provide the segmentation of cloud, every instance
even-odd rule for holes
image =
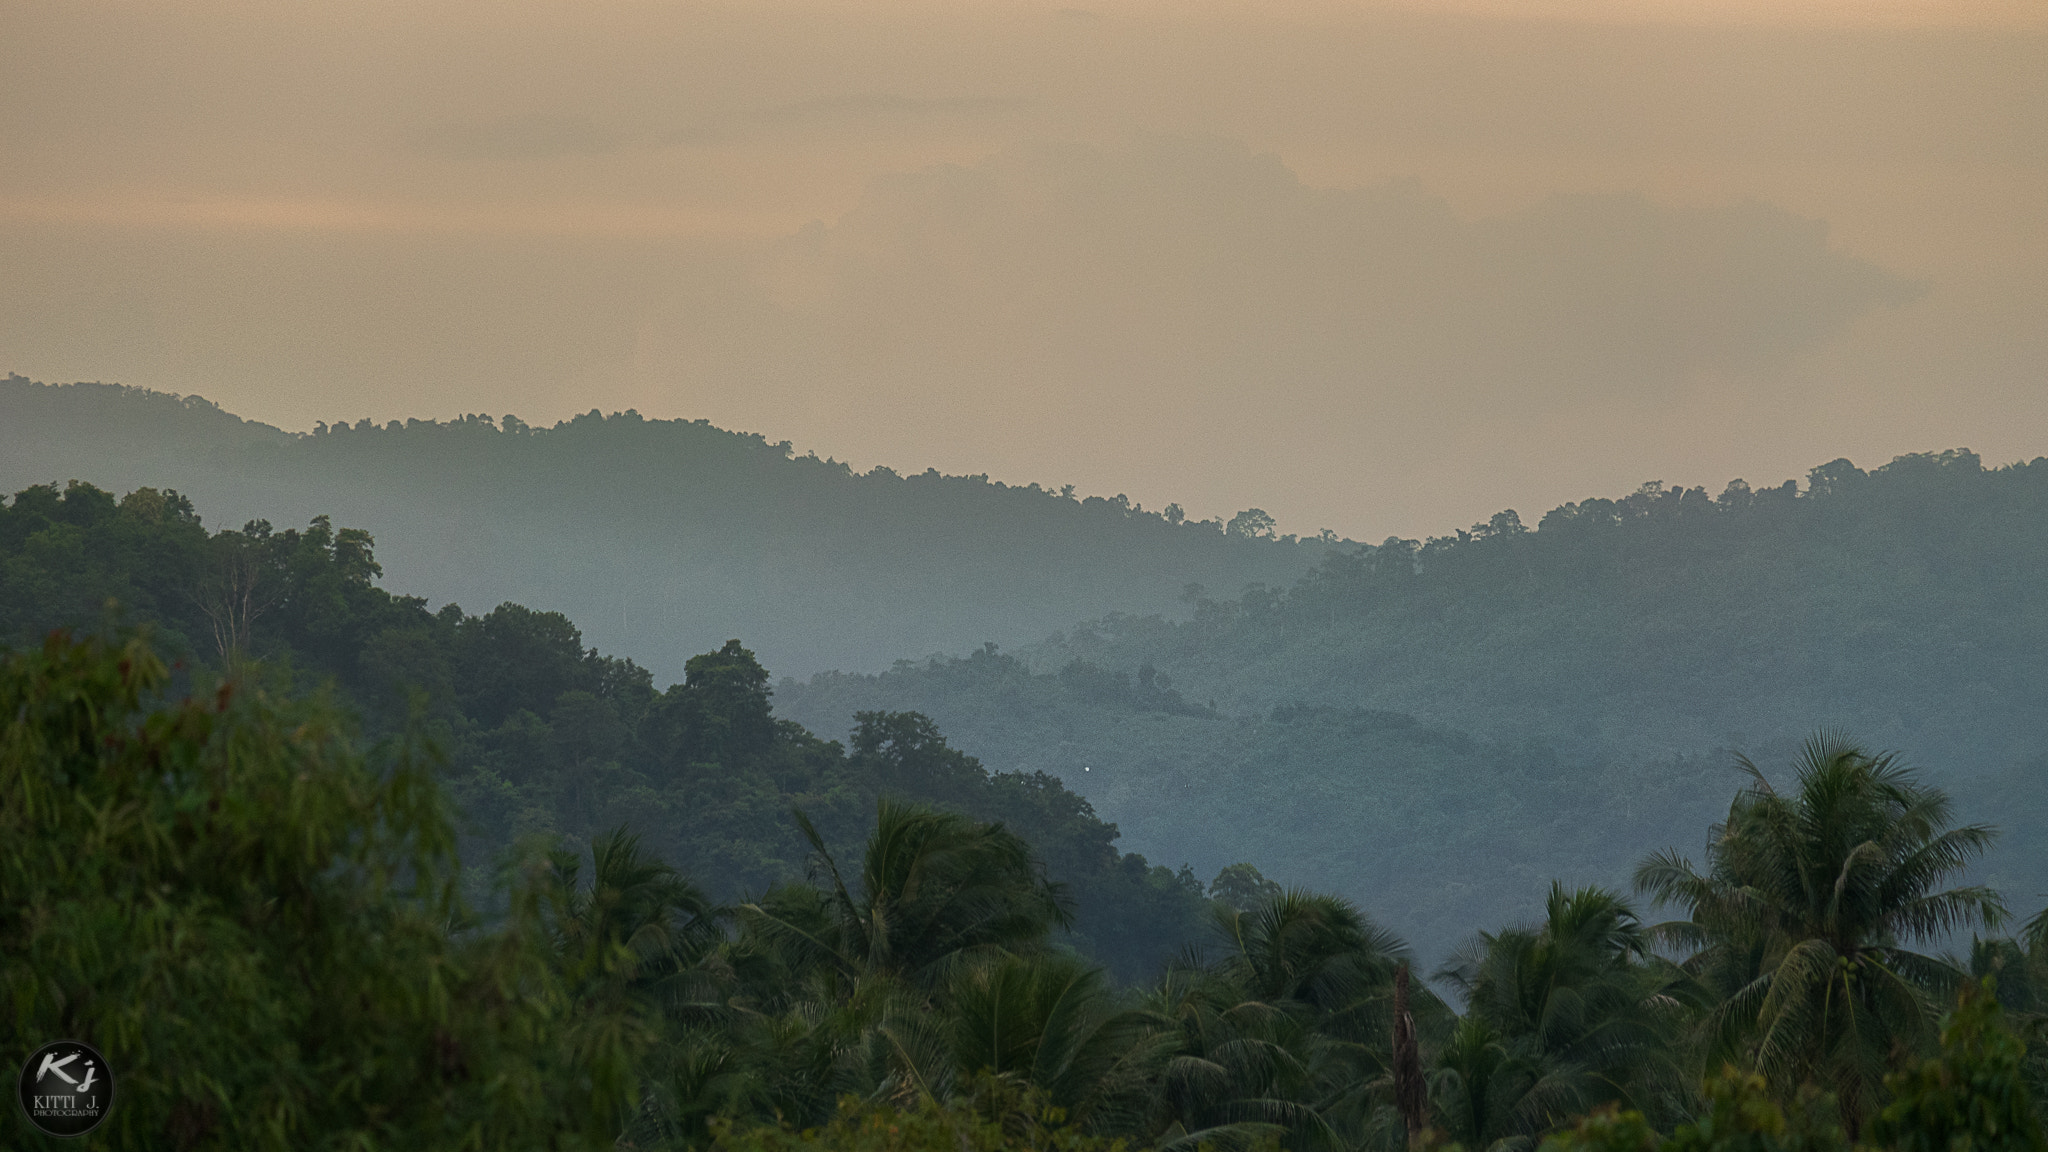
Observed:
[[[1468,281],[1454,290],[1471,302],[1469,326],[1497,358],[1496,371],[1524,365],[1531,374],[1557,381],[1580,379],[1595,387],[1657,383],[1699,374],[1767,371],[1817,346],[1875,307],[1908,303],[1927,287],[1829,246],[1826,225],[1753,200],[1715,208],[1673,209],[1634,195],[1553,196],[1523,212],[1474,224],[1465,239]]]
[[[793,101],[700,123],[660,136],[659,144],[693,146],[727,144],[778,136],[801,136],[868,140],[902,134],[946,130],[1013,119],[1029,109],[1031,101],[1016,98],[991,96],[920,97],[888,92],[860,92]]]
[[[418,150],[457,159],[527,160],[603,154],[619,149],[620,141],[600,128],[586,115],[551,115],[535,113],[480,120],[445,122],[412,133],[411,142]]]
[[[1830,246],[1825,225],[1759,202],[1670,207],[1633,194],[1553,196],[1509,215],[1470,220],[1414,181],[1347,190],[1309,187],[1277,159],[1224,140],[1139,135],[1111,148],[1052,143],[1012,149],[975,166],[940,166],[877,180],[852,212],[783,240],[754,267],[747,292],[689,323],[719,327],[680,343],[730,349],[721,371],[782,362],[792,378],[874,377],[885,392],[1030,388],[1047,397],[1099,395],[1106,386],[1131,398],[1256,393],[1332,402],[1463,391],[1507,405],[1595,403],[1682,386],[1706,376],[1769,371],[1813,349],[1871,309],[1912,299],[1921,286]]]
[[[861,120],[914,118],[941,116],[1007,114],[1021,109],[1026,102],[1013,98],[967,96],[938,98],[913,97],[889,93],[863,93],[798,101],[777,106],[758,114],[757,119],[772,122],[796,122],[833,118]]]

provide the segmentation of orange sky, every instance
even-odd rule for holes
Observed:
[[[1419,534],[1639,482],[1776,481],[1838,454],[1874,464],[1900,452],[1968,444],[1996,460],[2048,451],[2048,1],[1461,0],[1443,4],[1072,3],[1037,4],[1,4],[0,371],[195,392],[287,428],[342,418],[516,412],[534,422],[596,407],[711,419],[845,459],[1066,484],[1214,516],[1258,504],[1295,531]]]

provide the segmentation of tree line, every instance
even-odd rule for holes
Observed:
[[[0,517],[0,578],[10,646],[0,670],[0,1006],[22,1042],[69,1035],[97,1043],[124,1079],[108,1142],[134,1147],[722,1147],[1353,1148],[1718,1145],[1781,1148],[2038,1146],[2048,954],[2042,916],[2016,924],[1997,891],[1959,881],[1994,835],[1897,762],[1830,735],[1809,742],[1787,776],[1754,767],[1697,861],[1672,851],[1641,860],[1630,891],[1555,885],[1537,920],[1479,933],[1434,972],[1353,900],[1275,885],[1242,863],[1207,884],[1114,850],[1115,831],[1049,775],[989,774],[916,712],[864,712],[844,745],[774,716],[766,671],[738,641],[688,660],[685,681],[658,692],[644,669],[588,650],[566,618],[508,605],[480,617],[382,592],[368,535],[326,524],[206,533],[178,495],[144,489],[120,498],[77,484],[19,493]],[[1153,676],[1140,681],[1161,716],[1190,710]],[[1094,691],[1103,673],[1080,667],[1062,683]],[[111,597],[147,635],[107,622]],[[1972,933],[1967,956],[1937,950]]]
[[[899,656],[1022,642],[1102,611],[1166,609],[1190,579],[1221,588],[1295,580],[1327,547],[1318,539],[1283,539],[1264,512],[1141,507],[1120,493],[1085,494],[1052,478],[943,475],[936,470],[854,469],[757,434],[720,429],[707,422],[590,411],[547,427],[479,413],[452,420],[335,421],[301,434],[238,418],[201,399],[104,384],[48,386],[0,372],[0,482],[6,492],[53,477],[92,478],[107,488],[174,487],[198,500],[218,527],[257,516],[300,526],[322,511],[343,523],[374,527],[385,562],[410,573],[407,590],[482,608],[507,599],[566,612],[600,648],[633,656],[665,681],[681,678],[684,656],[736,635],[781,673],[882,665]]]
[[[799,806],[839,851],[857,846],[880,795],[902,795],[1008,825],[1031,838],[1054,875],[1073,893],[1075,915],[1062,937],[1134,979],[1199,934],[1204,900],[1201,879],[1117,850],[1118,831],[1050,774],[990,772],[949,744],[929,718],[908,711],[868,710],[836,718],[852,726],[845,741],[827,740],[774,715],[769,674],[738,641],[687,659],[683,681],[661,690],[644,667],[585,647],[579,630],[563,615],[507,603],[479,616],[384,591],[370,535],[317,518],[306,528],[278,530],[263,521],[209,534],[187,498],[145,487],[120,498],[86,484],[27,488],[0,510],[0,637],[31,644],[53,627],[98,630],[111,602],[133,623],[147,623],[183,678],[242,671],[289,695],[328,686],[375,740],[415,724],[447,754],[442,779],[462,812],[461,849],[480,899],[491,861],[526,836],[554,836],[579,847],[622,825],[721,899],[803,872],[806,848],[787,818]]]
[[[1955,881],[1992,837],[1894,760],[1823,735],[1778,779],[1756,769],[1698,862],[1667,852],[1640,863],[1634,893],[1557,886],[1535,922],[1479,934],[1435,974],[1448,996],[1413,978],[1407,947],[1348,900],[1269,886],[1248,866],[1218,880],[1208,939],[1132,987],[1057,940],[1072,905],[1026,840],[1002,824],[895,798],[878,801],[864,844],[840,853],[801,811],[791,814],[811,853],[808,873],[721,901],[620,828],[579,849],[540,841],[505,859],[492,912],[468,903],[434,742],[415,725],[366,749],[330,701],[277,694],[246,673],[180,686],[144,639],[73,638],[62,630],[0,663],[0,1003],[16,1037],[76,1036],[100,1046],[123,1086],[103,1142],[117,1148],[564,1148],[1520,1148],[2039,1148],[2048,942],[2038,915],[2015,937],[1976,938],[1966,958],[1929,951],[1955,933],[2007,925],[1998,893]],[[1635,899],[1676,913],[1649,923]]]
[[[1458,534],[1333,551],[1309,578],[1244,594],[1196,590],[1180,614],[1106,616],[1013,652],[1028,671],[1044,675],[1075,661],[1124,670],[1153,665],[1184,695],[1244,724],[1177,718],[1122,724],[1070,702],[1054,723],[1023,713],[955,667],[895,669],[874,677],[820,676],[777,697],[801,721],[841,708],[919,708],[989,763],[1040,766],[1056,750],[1130,788],[1129,802],[1092,783],[1087,794],[1139,849],[1215,868],[1199,845],[1248,856],[1239,835],[1278,847],[1254,858],[1279,876],[1385,875],[1400,893],[1384,907],[1432,954],[1467,924],[1505,916],[1484,894],[1511,890],[1528,901],[1545,875],[1589,879],[1620,874],[1635,857],[1707,823],[1725,797],[1727,748],[1783,759],[1814,726],[1842,727],[1877,747],[1903,749],[1962,804],[2002,814],[2007,833],[1985,867],[2007,891],[2048,892],[2048,691],[2048,544],[2027,526],[2048,517],[2048,460],[1999,465],[1959,450],[1909,455],[1871,469],[1833,460],[1791,484],[1661,485],[1530,515],[1499,514]],[[1421,729],[1467,736],[1479,751],[1426,750],[1370,724],[1374,713],[1407,715]],[[1457,844],[1448,866],[1378,850],[1398,830],[1420,821],[1431,844]],[[1439,931],[1402,910],[1464,905]],[[1243,820],[1216,792],[1228,781],[1250,798]],[[1302,820],[1288,799],[1312,794],[1321,820]],[[1059,745],[1043,737],[1065,725],[1087,734]]]
[[[1026,651],[1039,667],[1080,659],[1126,669],[1148,662],[1171,673],[1185,692],[1243,715],[1285,704],[1358,705],[1404,712],[1487,739],[1509,729],[1533,730],[1573,751],[1612,748],[1653,755],[1723,742],[1731,732],[1798,731],[1826,713],[1884,742],[2000,759],[2038,755],[2042,587],[2030,577],[2048,559],[2039,536],[2024,529],[2048,512],[2048,459],[1988,468],[1972,451],[1907,454],[1869,471],[1837,459],[1774,487],[1731,481],[1721,491],[1651,482],[1624,496],[1566,503],[1529,522],[1512,509],[1448,535],[1333,548],[1300,580],[1247,590],[1186,588],[1183,616],[1108,615]]]

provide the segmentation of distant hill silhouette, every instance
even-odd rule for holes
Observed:
[[[1122,831],[1121,847],[1204,878],[1246,859],[1279,881],[1349,894],[1434,957],[1472,930],[1529,915],[1551,879],[1619,884],[1646,851],[1691,852],[1740,784],[1731,752],[1747,751],[1768,770],[1821,726],[1903,755],[1956,798],[1958,817],[2006,830],[1980,875],[2025,908],[2048,896],[2048,505],[2048,460],[1990,468],[1966,449],[1911,455],[1869,471],[1838,459],[1776,486],[1664,487],[1565,505],[1526,523],[1515,511],[1437,538],[1364,544],[1275,540],[979,477],[867,475],[709,424],[590,414],[545,430],[481,418],[287,434],[192,399],[97,385],[45,387],[17,377],[0,383],[0,488],[77,477],[112,488],[176,487],[225,524],[260,515],[285,528],[318,513],[373,532],[390,588],[484,612],[503,600],[562,609],[596,646],[632,656],[673,681],[684,657],[741,636],[778,675],[775,711],[830,739],[850,734],[855,712],[918,711],[993,772],[1056,777]]]
[[[1131,849],[1208,874],[1236,860],[1252,860],[1277,880],[1347,893],[1434,955],[1471,928],[1530,914],[1551,878],[1621,884],[1642,854],[1671,847],[1692,855],[1740,782],[1734,751],[1778,772],[1800,739],[1825,726],[1901,754],[1956,798],[1959,819],[1997,824],[2004,832],[1982,875],[2024,908],[2048,896],[2048,531],[2048,459],[1990,469],[1966,449],[1906,456],[1869,472],[1838,459],[1774,488],[1644,488],[1625,497],[1569,503],[1527,527],[1515,512],[1440,538],[1337,550],[1292,588],[1201,600],[1191,620],[1129,615],[1100,618],[1018,651],[905,664],[879,675],[824,674],[777,689],[783,713],[832,735],[855,709],[918,709],[992,769],[1058,775],[1121,828]]]
[[[202,399],[105,384],[43,385],[15,375],[0,382],[0,490],[77,479],[122,492],[143,485],[181,490],[220,528],[258,517],[288,528],[320,513],[371,532],[394,587],[480,611],[505,601],[547,605],[572,617],[595,645],[633,657],[663,677],[680,675],[682,657],[741,635],[779,672],[880,667],[899,657],[1034,640],[1087,615],[1168,611],[1189,581],[1226,591],[1292,581],[1318,562],[1325,544],[1226,532],[1218,521],[1174,523],[1125,502],[994,483],[984,476],[899,475],[793,454],[790,445],[697,422],[592,412],[549,428],[528,427],[514,417],[340,425],[301,435],[239,418]]]

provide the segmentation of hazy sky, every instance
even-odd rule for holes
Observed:
[[[2048,454],[2048,0],[1477,0],[1459,4],[985,3],[67,3],[0,0],[0,368],[46,380],[103,379],[207,396],[242,414],[298,429],[325,420],[514,412],[535,423],[594,408],[711,419],[846,460],[1062,484],[1214,516],[1257,504],[1292,530],[1419,534],[1653,480],[1774,482],[1839,454],[1873,465],[1901,452],[1968,445],[1994,461]]]

